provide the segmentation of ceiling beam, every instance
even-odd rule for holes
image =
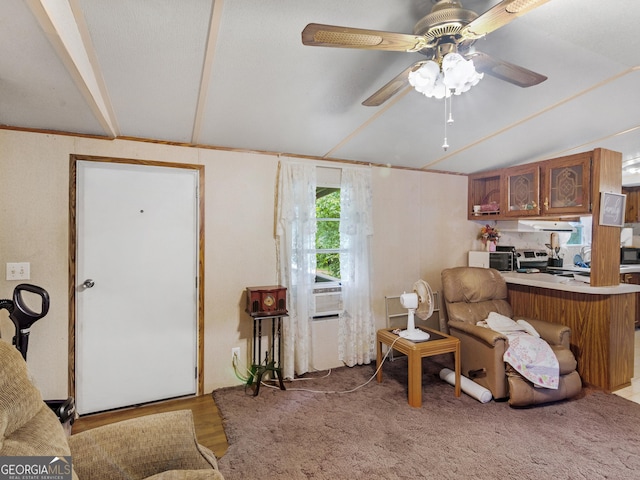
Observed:
[[[107,135],[114,138],[120,135],[119,129],[108,97],[106,88],[91,41],[86,24],[76,0],[54,2],[43,0],[26,0],[27,5],[39,24],[96,118]]]
[[[207,95],[211,86],[211,77],[215,54],[216,46],[222,14],[224,1],[222,0],[214,0],[211,15],[202,73],[200,84],[193,129],[192,134],[192,143],[198,144],[200,139],[203,118],[205,113]]]

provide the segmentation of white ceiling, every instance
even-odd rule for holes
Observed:
[[[180,0],[1,0],[0,5],[0,125],[115,137],[130,137],[365,162],[377,164],[467,173],[539,160],[602,147],[622,152],[624,160],[640,159],[640,35],[636,33],[640,10],[639,0],[552,0],[477,42],[477,49],[548,76],[542,84],[524,89],[489,76],[452,102],[455,122],[448,130],[449,151],[443,151],[444,103],[428,98],[409,90],[378,107],[364,107],[361,102],[411,64],[423,58],[419,53],[387,52],[302,46],[301,31],[310,22],[406,33],[432,8],[432,0]],[[461,0],[464,6],[481,14],[499,1],[495,0]]]

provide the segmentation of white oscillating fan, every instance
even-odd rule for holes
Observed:
[[[403,307],[408,309],[408,318],[406,330],[402,330],[399,335],[404,338],[411,341],[427,341],[431,336],[426,332],[415,327],[415,315],[424,320],[428,319],[433,314],[434,308],[434,301],[432,291],[428,283],[423,280],[419,280],[414,284],[412,293],[403,293],[400,297],[400,302]]]

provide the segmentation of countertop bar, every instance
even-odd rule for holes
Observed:
[[[640,264],[636,265],[637,264],[630,265],[632,264],[627,264],[629,265],[620,265],[620,272],[623,273],[629,273],[640,272]]]
[[[514,316],[537,318],[568,326],[571,330],[571,349],[577,360],[579,372],[584,383],[598,387],[611,392],[629,385],[634,375],[634,326],[636,314],[636,305],[640,285],[622,283],[615,286],[593,287],[586,283],[569,278],[545,273],[531,273],[503,272],[507,284],[509,301],[513,309]]]
[[[502,272],[503,277],[507,283],[521,285],[565,291],[595,295],[614,295],[640,292],[640,285],[628,284],[620,284],[615,286],[597,287],[592,287],[587,283],[570,278],[544,273],[532,273]],[[625,268],[620,271],[627,272],[635,271]],[[631,267],[636,268],[640,271],[640,267]]]
[[[547,267],[548,270],[556,270],[569,271],[582,272],[589,273],[591,268],[587,268],[575,266],[567,266],[565,267]],[[640,264],[625,264],[620,266],[620,274],[627,273],[640,272]]]

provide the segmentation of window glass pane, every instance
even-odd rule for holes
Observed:
[[[340,243],[339,220],[320,220],[317,222],[316,239],[316,249],[320,250],[333,249],[340,249]]]
[[[567,245],[582,245],[583,243],[582,232],[583,234],[583,225],[578,223],[573,223],[574,228],[576,229],[575,232],[572,232],[570,237],[567,242]]]
[[[316,282],[321,282],[338,281],[340,278],[340,255],[336,252],[331,253],[320,253],[316,254]]]
[[[592,217],[580,217],[580,222],[569,222],[577,231],[573,232],[567,242],[567,245],[591,245]]]
[[[340,219],[340,190],[337,188],[317,187],[316,192],[316,216],[318,219],[327,218],[331,218]]]
[[[340,277],[340,256],[339,252],[340,244],[340,189],[333,187],[318,187],[316,190],[316,216],[317,220],[316,241],[315,246],[317,251],[316,256],[316,282],[338,281]]]

